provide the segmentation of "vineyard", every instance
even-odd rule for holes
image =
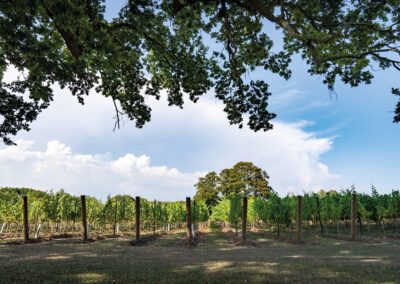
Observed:
[[[0,238],[0,282],[9,283],[143,283],[185,283],[190,282],[223,283],[293,283],[374,283],[378,282],[397,283],[400,259],[399,232],[400,193],[394,190],[389,194],[379,194],[373,189],[372,194],[355,193],[354,189],[303,194],[299,196],[289,195],[281,197],[273,191],[268,192],[268,197],[256,196],[220,196],[212,202],[199,194],[184,201],[163,202],[125,195],[110,196],[105,201],[89,196],[73,196],[61,190],[57,192],[46,192],[30,189],[0,188],[1,233]]]
[[[27,199],[28,221],[30,230],[37,239],[41,234],[53,236],[78,233],[82,233],[82,203],[80,197],[70,195],[62,190],[57,192],[45,192],[29,189],[23,189],[1,188],[0,193],[0,218],[2,222],[0,233],[4,238],[22,237],[23,233],[24,209],[22,205],[23,196]],[[125,195],[109,197],[103,202],[93,197],[85,196],[87,227],[93,237],[108,235],[116,236],[120,234],[129,234],[136,230],[137,225],[136,202],[135,198]],[[167,202],[149,201],[145,199],[140,199],[140,220],[139,225],[141,231],[154,233],[165,232],[177,229],[184,229],[186,220],[186,213],[185,202]],[[208,212],[203,202],[194,202],[191,210],[192,220],[200,224],[208,220]]]
[[[140,233],[146,234],[162,234],[177,230],[189,229],[189,235],[195,235],[195,231],[212,223],[220,226],[225,230],[232,230],[237,236],[245,234],[246,230],[262,230],[271,234],[275,237],[294,238],[294,234],[300,230],[304,238],[310,238],[315,235],[329,237],[345,237],[355,233],[358,237],[367,236],[399,237],[400,215],[400,191],[394,191],[390,194],[379,194],[373,187],[371,195],[363,193],[353,194],[356,189],[303,194],[299,209],[299,196],[290,195],[279,197],[274,191],[268,198],[260,197],[246,197],[246,210],[243,210],[243,198],[239,196],[221,198],[217,204],[210,206],[196,196],[189,206],[183,201],[169,202],[151,201],[141,198],[138,204],[136,198],[126,195],[109,196],[104,202],[91,196],[85,196],[85,218],[82,213],[82,201],[80,197],[71,195],[61,190],[57,192],[46,192],[28,189],[1,188],[0,193],[0,239],[21,239],[24,235],[24,210],[23,201],[26,196],[26,215],[29,235],[24,239],[38,239],[45,236],[79,235],[84,232],[94,239],[106,236],[133,235],[136,231],[136,239]],[[352,227],[352,196],[354,196],[354,223]],[[190,215],[190,225],[188,221],[188,211]],[[84,220],[87,226],[81,226]]]

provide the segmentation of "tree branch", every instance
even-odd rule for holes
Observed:
[[[43,5],[47,14],[54,24],[58,32],[59,32],[72,56],[77,60],[82,54],[82,50],[80,46],[73,33],[63,28],[58,24],[56,19],[54,15],[51,11],[47,6]]]

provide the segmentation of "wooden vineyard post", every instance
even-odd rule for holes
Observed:
[[[243,201],[242,216],[242,242],[244,243],[246,241],[247,227],[247,215],[248,201],[247,197],[243,197]]]
[[[83,236],[83,241],[87,241],[88,239],[88,233],[87,218],[86,203],[86,199],[85,195],[81,195],[81,210],[82,218]]]
[[[193,218],[191,226],[192,233],[192,237],[195,237],[196,227],[197,222],[196,217],[196,200],[193,200]]]
[[[140,241],[140,197],[138,196],[136,196],[135,200],[135,204],[136,222],[135,230],[136,228],[136,241]]]
[[[187,197],[186,200],[186,214],[187,232],[187,237],[189,244],[192,244],[192,240],[191,225],[191,201],[190,197]]]
[[[156,203],[157,205],[156,200],[154,200],[153,209],[153,235],[156,236]]]
[[[302,238],[302,196],[299,195],[297,201],[296,221],[296,238],[298,242],[301,242]]]
[[[352,240],[355,240],[356,236],[356,217],[357,213],[356,202],[356,193],[353,193],[352,195],[351,212],[351,234]]]
[[[29,227],[28,204],[28,200],[27,196],[24,196],[23,199],[23,210],[24,228],[24,239],[25,241],[29,241]]]

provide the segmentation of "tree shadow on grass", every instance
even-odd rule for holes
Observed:
[[[397,282],[400,261],[399,242],[373,245],[343,242],[334,245],[328,244],[321,246],[295,245],[271,241],[273,245],[257,247],[235,246],[219,236],[211,234],[206,237],[203,245],[190,249],[183,246],[160,246],[157,242],[144,246],[133,247],[120,245],[123,240],[107,240],[84,244],[78,244],[71,240],[62,240],[26,246],[0,247],[0,267],[1,283],[122,283],[147,283],[152,282],[177,283],[198,282],[217,283],[266,283],[299,282],[328,283]],[[166,241],[173,241],[172,237]]]

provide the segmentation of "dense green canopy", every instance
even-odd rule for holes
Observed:
[[[309,66],[309,73],[322,75],[331,92],[338,78],[352,86],[371,82],[373,68],[386,69],[392,67],[400,70],[400,0],[377,1],[373,0],[278,0],[146,0],[128,1],[117,17],[110,21],[104,18],[105,4],[100,0],[16,0],[0,2],[0,136],[6,144],[12,144],[10,137],[22,129],[29,130],[30,123],[36,119],[38,114],[50,104],[53,98],[52,86],[56,83],[69,90],[82,104],[92,88],[114,101],[118,127],[121,115],[125,115],[140,127],[151,119],[151,110],[144,100],[146,96],[160,97],[160,90],[166,90],[169,104],[182,107],[185,93],[194,101],[211,89],[223,103],[229,120],[233,124],[243,125],[243,115],[248,114],[248,126],[254,131],[272,129],[270,121],[276,115],[268,111],[269,84],[265,81],[248,79],[248,73],[262,68],[288,79],[291,75],[289,64],[294,53],[300,53]],[[265,31],[266,25],[274,25],[283,32],[284,46],[280,52],[273,49],[273,41]],[[12,82],[4,82],[3,75],[8,66],[14,66],[25,74]],[[394,122],[400,122],[400,102],[395,110]],[[400,95],[399,89],[393,88],[393,94]],[[213,49],[205,43],[216,42]]]
[[[231,200],[236,205],[230,204],[235,207],[239,206],[241,197],[248,196],[259,196],[265,198],[270,196],[272,189],[268,181],[269,178],[266,172],[261,169],[250,162],[238,162],[231,168],[224,169],[218,174],[214,172],[209,172],[203,177],[199,177],[197,184],[195,184],[197,191],[195,197],[196,200],[204,201],[209,210],[210,215],[213,208],[225,197]],[[235,216],[239,216],[237,212],[236,211]]]

